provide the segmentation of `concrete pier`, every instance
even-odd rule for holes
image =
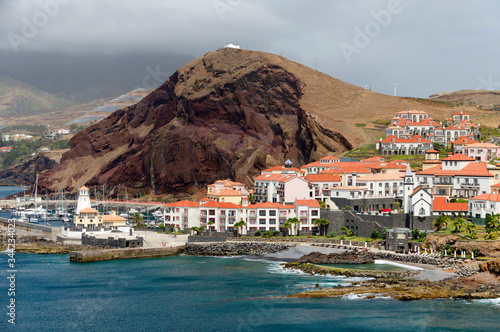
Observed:
[[[175,246],[158,248],[134,248],[112,249],[108,249],[84,251],[76,251],[70,252],[70,261],[82,263],[91,262],[120,259],[143,258],[152,258],[178,255],[184,251],[185,245],[179,245]]]

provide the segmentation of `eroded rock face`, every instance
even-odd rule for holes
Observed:
[[[126,187],[130,190],[149,191],[156,193],[195,192],[218,179],[228,178],[252,185],[254,176],[260,174],[260,170],[273,165],[279,165],[289,158],[298,166],[320,158],[326,154],[349,150],[353,147],[342,134],[326,128],[313,116],[301,108],[300,101],[306,87],[298,78],[282,67],[269,62],[242,55],[235,50],[221,50],[209,54],[180,69],[167,82],[136,105],[117,111],[102,121],[80,132],[72,138],[70,151],[64,154],[60,165],[45,174],[40,181],[41,186],[50,190],[61,188],[72,190],[83,184],[91,187],[105,185],[118,191]]]
[[[53,160],[42,154],[40,154],[35,157],[20,165],[15,166],[7,169],[0,172],[0,185],[4,185],[11,186],[9,185],[20,186],[31,186],[35,183],[36,175],[53,168],[57,165],[57,162]]]

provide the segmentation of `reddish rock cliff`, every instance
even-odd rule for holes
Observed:
[[[80,132],[72,138],[70,151],[65,154],[57,167],[43,174],[39,185],[50,190],[61,188],[73,190],[84,184],[91,187],[104,185],[117,191],[126,188],[143,192],[151,190],[156,193],[195,192],[217,179],[230,178],[251,185],[252,179],[262,168],[282,164],[288,157],[298,166],[329,154],[337,154],[348,150],[368,140],[361,128],[357,128],[352,124],[380,118],[380,114],[390,117],[394,111],[406,108],[408,102],[388,96],[371,93],[277,56],[265,53],[230,49],[225,49],[209,53],[178,70],[168,81],[137,104],[116,112],[100,122]],[[366,107],[367,103],[386,105],[378,113],[372,108]],[[350,109],[359,110],[354,114]]]

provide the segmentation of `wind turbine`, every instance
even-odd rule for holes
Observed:
[[[399,83],[395,83],[391,81],[392,85],[393,83],[394,89],[394,96],[397,96],[397,86],[401,83],[397,82]]]

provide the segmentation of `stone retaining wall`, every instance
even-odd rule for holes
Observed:
[[[250,237],[235,237],[233,238],[228,238],[227,241],[236,242],[258,242],[281,243],[296,243],[319,244],[330,244],[341,245],[342,240],[342,245],[348,247],[352,246],[365,247],[365,242],[354,241],[333,239],[303,238],[283,237],[258,238]],[[383,241],[377,241],[373,242],[366,242],[366,247],[371,247],[378,248]]]
[[[24,227],[28,229],[34,229],[49,233],[51,233],[53,232],[53,228],[48,226],[38,225],[39,224],[25,222],[15,221],[16,228],[17,227]],[[7,218],[0,218],[0,223],[2,223],[6,225],[9,223]]]
[[[82,236],[81,244],[86,245],[98,247],[123,248],[128,248],[143,247],[143,237],[136,237],[136,239],[132,239],[120,238],[117,239],[113,237],[103,238],[96,238],[95,236],[91,236],[84,233]]]
[[[280,252],[285,250],[294,245],[281,243],[261,243],[226,242],[222,243],[186,243],[185,254],[189,255],[204,256],[228,256],[251,255],[264,255],[264,254]]]

